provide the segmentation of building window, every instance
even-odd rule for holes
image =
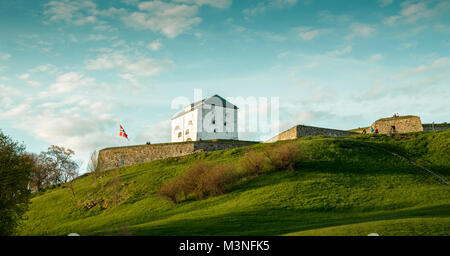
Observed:
[[[212,120],[212,124],[215,124],[215,120]]]
[[[192,125],[193,123],[191,119],[188,123],[188,125]]]
[[[188,135],[189,134],[189,130],[186,130],[185,133],[185,135]]]
[[[218,130],[214,129],[214,133],[218,132],[216,131]]]
[[[226,124],[228,123],[224,122],[224,126],[228,125]]]
[[[178,134],[178,138],[182,137],[182,132],[179,132]]]
[[[179,130],[180,128],[181,127],[177,126],[176,125],[175,130]]]

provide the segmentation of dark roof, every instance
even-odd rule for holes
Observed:
[[[212,96],[196,102],[192,103],[191,104],[186,106],[179,112],[172,117],[172,119],[174,119],[178,117],[194,110],[195,109],[197,109],[206,104],[209,105],[213,105],[213,104],[227,108],[237,109],[239,108],[222,97],[217,94]],[[184,109],[188,106],[192,107],[187,111]]]

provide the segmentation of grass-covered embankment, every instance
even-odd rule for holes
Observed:
[[[435,177],[408,162],[389,153],[394,152],[413,160],[448,179],[450,178],[450,131],[407,134],[393,138],[382,135],[358,135],[346,138],[329,138],[323,137],[305,138],[294,140],[302,150],[302,162],[292,171],[267,171],[258,176],[241,179],[231,186],[225,194],[206,198],[185,200],[177,204],[157,194],[162,183],[179,177],[192,166],[200,161],[214,165],[239,164],[247,151],[261,151],[287,142],[255,145],[248,147],[216,152],[200,153],[183,157],[156,161],[105,171],[95,184],[91,175],[81,178],[75,182],[75,199],[69,189],[63,186],[50,190],[32,199],[32,203],[20,235],[64,235],[71,232],[76,232],[82,235],[281,235],[289,234],[300,235],[365,235],[374,232],[384,235],[450,235],[450,188]]]

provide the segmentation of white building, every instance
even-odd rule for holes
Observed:
[[[213,96],[191,104],[185,107],[172,118],[172,129],[171,142],[195,141],[220,139],[238,140],[238,118],[237,114],[238,108],[234,105],[218,95]]]

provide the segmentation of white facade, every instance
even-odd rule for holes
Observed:
[[[172,130],[171,141],[174,142],[194,141],[205,140],[223,139],[232,140],[238,140],[238,131],[237,114],[238,108],[218,95],[214,95],[201,101],[188,105],[180,112],[175,115],[172,119]]]

